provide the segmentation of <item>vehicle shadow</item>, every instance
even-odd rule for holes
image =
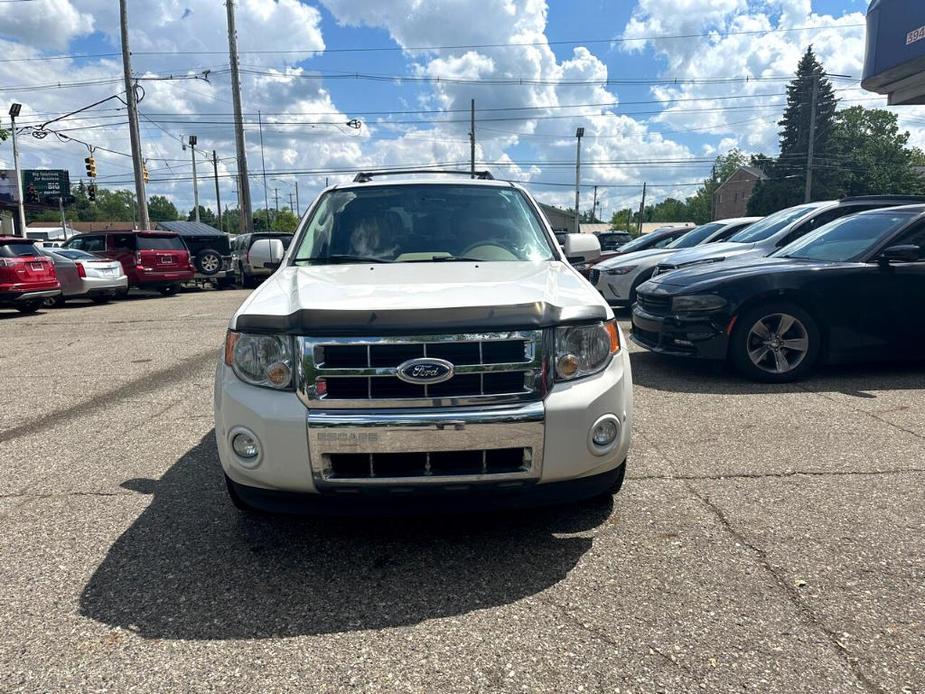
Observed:
[[[925,389],[925,361],[870,363],[819,367],[815,373],[805,380],[786,384],[769,384],[750,381],[740,376],[724,363],[668,356],[646,351],[633,351],[631,355],[634,385],[667,392],[717,394],[757,394],[811,392],[837,392],[851,396],[870,399],[877,396],[871,391]]]
[[[148,638],[199,639],[271,638],[401,626],[505,604],[533,595],[561,581],[591,546],[589,536],[556,534],[584,532],[604,523],[612,511],[612,499],[527,512],[481,515],[394,519],[303,518],[241,515],[227,501],[212,431],[157,480],[127,480],[122,487],[154,495],[150,505],[112,547],[81,593],[80,613],[108,625],[128,629]]]

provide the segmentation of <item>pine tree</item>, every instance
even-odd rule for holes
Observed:
[[[766,172],[770,177],[757,187],[749,203],[750,213],[765,214],[803,202],[810,133],[812,126],[812,107],[814,89],[816,110],[811,200],[831,199],[842,194],[836,144],[834,137],[834,125],[837,102],[831,83],[826,77],[824,68],[809,45],[799,63],[796,75],[787,88],[787,104],[780,122],[780,154]]]

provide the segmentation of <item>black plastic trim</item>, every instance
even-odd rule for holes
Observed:
[[[268,332],[331,337],[359,337],[373,335],[405,335],[425,332],[433,334],[479,330],[534,330],[562,325],[608,320],[605,306],[595,305],[562,308],[544,303],[525,304],[471,307],[395,310],[387,311],[353,310],[304,309],[285,315],[244,314],[237,318],[234,329],[243,332]]]

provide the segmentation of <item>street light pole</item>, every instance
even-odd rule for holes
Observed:
[[[198,186],[196,163],[196,152],[195,148],[197,141],[197,136],[193,135],[189,135],[189,143],[192,154],[192,173],[193,181],[194,203],[194,218],[197,223],[200,222]]]
[[[213,150],[212,155],[216,198],[218,229],[224,232],[222,221],[222,210],[221,206],[219,184],[217,164],[217,155],[215,150]]]
[[[584,127],[578,127],[576,131],[577,144],[576,157],[576,171],[575,194],[575,226],[574,233],[580,233],[579,212],[580,186],[580,173],[581,151],[581,139],[584,135]]]
[[[12,103],[9,113],[11,121],[12,144],[17,194],[17,200],[20,234],[24,238],[26,235],[26,224],[24,208],[22,181],[17,144],[15,118],[19,115],[21,108],[21,104],[17,103]]]

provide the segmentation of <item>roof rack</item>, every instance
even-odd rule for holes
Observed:
[[[360,172],[355,175],[353,182],[358,183],[363,183],[371,181],[375,177],[412,174],[448,174],[470,176],[483,180],[495,180],[490,171],[485,170],[472,172],[461,170],[409,169],[407,170],[378,171]]]

